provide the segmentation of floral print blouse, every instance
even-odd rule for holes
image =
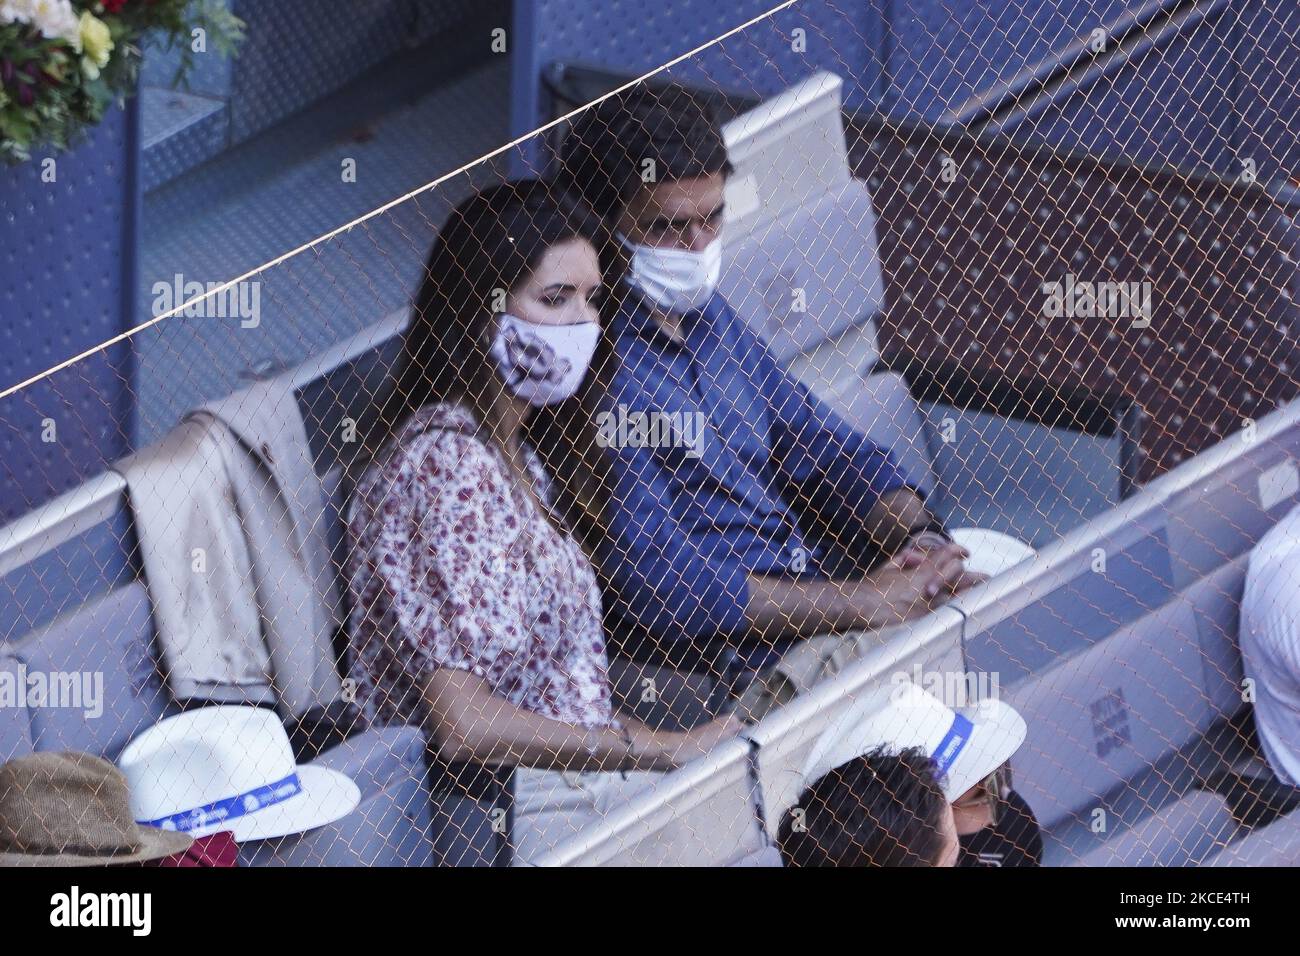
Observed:
[[[350,674],[356,683],[356,699],[366,723],[425,723],[427,715],[421,689],[432,670],[447,667],[474,673],[511,704],[551,719],[588,727],[613,726],[599,587],[588,559],[569,534],[560,534],[510,476],[502,452],[476,436],[476,420],[466,407],[434,402],[411,414],[362,475],[349,507]],[[529,449],[526,463],[539,502],[550,503],[549,480],[538,458]]]

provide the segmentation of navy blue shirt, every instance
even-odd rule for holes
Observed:
[[[863,520],[884,492],[911,485],[890,454],[850,427],[779,365],[764,344],[716,292],[702,310],[684,317],[685,343],[672,342],[637,296],[632,296],[611,324],[619,365],[598,424],[612,467],[611,533],[602,560],[614,590],[616,615],[631,619],[660,640],[680,640],[743,630],[750,574],[825,577],[811,517],[839,541],[858,540],[865,531]]]

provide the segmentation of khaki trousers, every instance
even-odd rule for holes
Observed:
[[[633,798],[654,789],[665,774],[653,772],[627,772],[626,779],[618,772],[579,772],[544,770],[520,767],[514,771],[514,812],[512,826],[513,866],[532,866],[541,856],[624,807]],[[717,820],[707,813],[696,813],[688,819],[671,819],[638,847],[628,847],[632,860],[643,865],[681,866],[686,865],[718,865],[751,853],[766,844],[751,807],[743,811],[744,819]]]
[[[818,684],[833,677],[871,650],[888,643],[908,626],[899,625],[874,630],[815,636],[795,645],[776,664],[760,675],[741,693],[734,709],[736,716],[747,722],[757,722]]]

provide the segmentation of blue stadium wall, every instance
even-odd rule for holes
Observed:
[[[595,66],[630,75],[642,74],[764,13],[775,5],[771,0],[733,0],[727,3],[672,0],[652,4],[582,0],[539,0],[516,3],[512,36],[512,131],[521,136],[551,118],[555,109],[539,83],[542,71],[555,62]],[[849,109],[869,108],[879,102],[883,76],[881,11],[875,3],[797,3],[673,67],[674,80],[768,97],[821,68],[852,78],[845,97]],[[539,154],[535,143],[521,147],[518,172],[536,169]],[[797,53],[791,47],[796,27],[805,30],[806,51]]]
[[[139,218],[139,115],[135,100],[125,110],[113,108],[81,147],[57,157],[53,182],[42,181],[42,156],[20,165],[0,168],[0,323],[0,387],[9,388],[115,336],[128,326],[134,299],[136,226]],[[7,522],[102,471],[106,464],[127,452],[132,412],[131,353],[128,343],[120,343],[0,401],[0,522]]]
[[[913,120],[943,121],[982,95],[1057,63],[1064,52],[1094,29],[1113,30],[1137,17],[1163,9],[1187,10],[1188,0],[865,0],[855,3],[806,0],[693,57],[673,71],[673,78],[768,95],[821,68],[845,77],[847,110],[878,111]],[[1259,179],[1300,173],[1296,117],[1300,104],[1300,5],[1293,0],[1225,0],[1198,5],[1209,11],[1198,25],[1111,75],[1025,119],[1017,133],[1119,159],[1175,164],[1236,175],[1243,159],[1253,160]],[[706,0],[669,0],[651,5],[628,2],[593,3],[589,0],[538,0],[517,4],[513,29],[514,85],[512,131],[519,137],[553,117],[553,108],[540,84],[541,71],[556,61],[598,66],[628,74],[646,71],[773,7],[768,0],[724,4]],[[795,26],[806,29],[807,52],[793,53],[791,39]],[[521,171],[535,165],[536,149],[525,149]]]

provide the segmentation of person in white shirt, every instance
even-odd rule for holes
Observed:
[[[1254,717],[1259,739],[1269,765],[1281,782],[1293,787],[1300,786],[1300,507],[1295,508],[1261,539],[1251,554],[1241,606],[1240,639],[1246,677],[1254,684]]]

